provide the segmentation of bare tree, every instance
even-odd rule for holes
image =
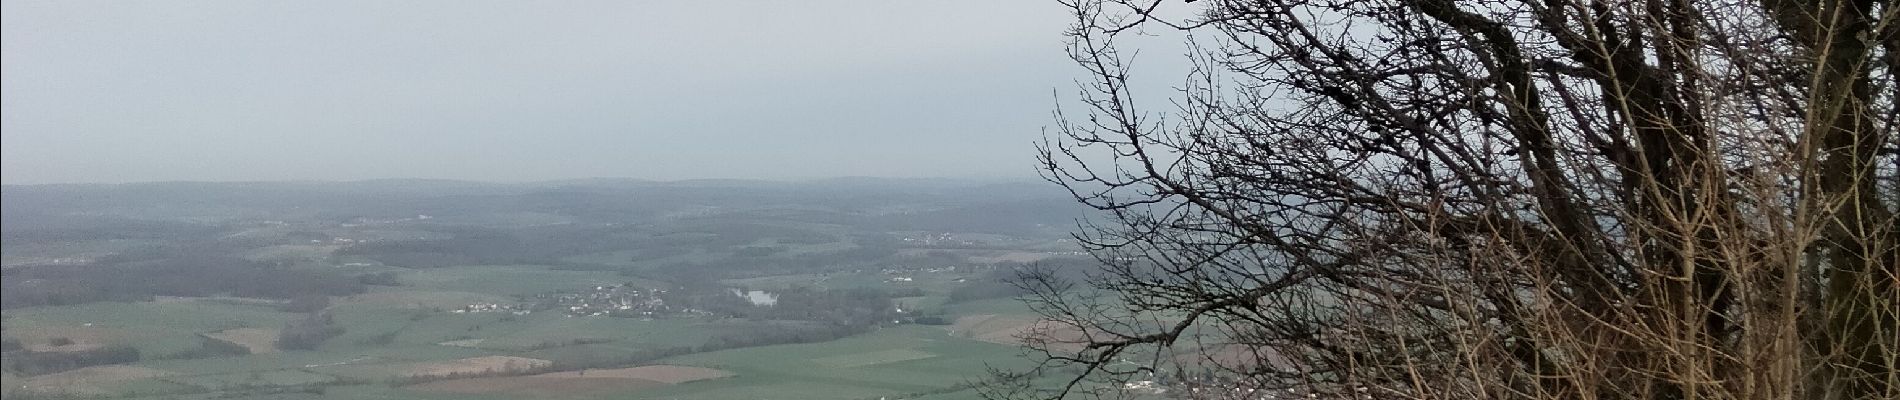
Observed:
[[[1900,399],[1900,135],[1895,134],[1900,53],[1900,3],[1870,0],[1579,0],[1253,1],[1065,0],[1077,19],[1070,32],[1072,58],[1093,76],[1079,90],[1084,110],[1058,110],[1056,131],[1041,149],[1046,177],[1104,213],[1075,235],[1108,267],[1085,280],[1067,281],[1046,273],[1025,274],[1030,303],[1048,321],[1025,338],[1042,361],[1037,369],[997,375],[990,397],[1129,396],[1144,393],[1206,398],[1391,398]],[[1130,59],[1117,40],[1155,30],[1187,31],[1194,68],[1175,93],[1132,93]],[[1193,18],[1165,18],[1167,7],[1190,7]]]

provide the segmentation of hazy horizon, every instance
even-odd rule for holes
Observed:
[[[1066,11],[1054,3],[653,3],[583,2],[543,8],[531,3],[385,2],[262,3],[240,2],[142,3],[11,1],[4,3],[4,79],[0,111],[0,184],[435,179],[512,182],[618,177],[652,180],[729,179],[801,180],[840,177],[1035,179],[1033,148],[1058,96],[1070,94],[1076,70],[1061,50]]]
[[[505,185],[581,182],[633,182],[663,184],[706,182],[749,182],[798,184],[861,180],[913,182],[935,182],[973,184],[1038,184],[1047,182],[1035,176],[1014,177],[952,176],[924,176],[902,177],[838,175],[830,176],[783,178],[718,177],[663,179],[603,176],[513,180],[412,177],[384,177],[353,179],[309,179],[201,180],[187,179],[108,182],[87,181],[61,182],[0,183],[5,186],[81,186],[114,185],[185,184],[270,184],[287,183],[338,184],[411,181],[420,182],[446,182]]]

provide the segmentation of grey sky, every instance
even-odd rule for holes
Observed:
[[[529,2],[405,1],[197,1],[181,2],[8,0],[4,3],[4,59],[0,119],[0,179],[7,183],[410,178],[440,178],[508,181],[588,177],[685,178],[795,178],[837,176],[1033,177],[1032,143],[1048,123],[1053,89],[1068,93],[1077,71],[1063,55],[1060,33],[1069,20],[1052,1]]]

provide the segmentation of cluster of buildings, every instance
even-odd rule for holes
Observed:
[[[526,298],[519,304],[485,303],[468,304],[449,312],[456,313],[509,313],[517,315],[524,315],[540,311],[559,311],[571,316],[652,317],[690,311],[669,306],[661,297],[666,291],[662,289],[651,289],[622,284],[610,286],[594,286],[580,292],[561,292],[537,294]]]
[[[683,312],[668,305],[661,297],[667,290],[645,288],[624,284],[609,286],[595,286],[588,290],[576,293],[547,293],[536,295],[529,299],[535,309],[548,309],[559,310],[571,316],[651,317]]]
[[[978,244],[973,241],[959,240],[953,235],[949,233],[939,233],[935,234],[927,234],[920,237],[905,237],[900,240],[907,242],[920,244],[928,246],[937,245],[955,244],[960,245],[967,245]]]
[[[459,309],[451,310],[452,313],[479,313],[502,312],[518,315],[526,315],[533,311],[519,305],[491,303],[477,303],[465,305]]]
[[[39,259],[28,262],[20,262],[3,264],[8,267],[36,265],[84,265],[93,263],[95,259],[88,257],[62,257],[58,258]]]
[[[976,266],[901,267],[885,268],[878,272],[888,277],[884,281],[893,283],[914,282],[918,276],[940,274],[969,274],[993,269],[995,267],[978,265]],[[968,278],[958,277],[951,280],[958,283],[965,282]]]
[[[363,217],[353,218],[346,222],[341,223],[341,227],[354,227],[391,224],[415,221],[425,221],[434,218],[429,215],[417,215],[416,217],[410,218],[375,218]]]
[[[909,267],[899,266],[901,267],[886,268],[881,270],[880,272],[887,275],[902,274],[925,274],[954,273],[959,271],[959,266],[921,267]],[[964,272],[968,272],[980,269],[975,267],[962,267]]]

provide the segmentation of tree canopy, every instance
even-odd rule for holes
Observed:
[[[1035,371],[1002,372],[988,394],[996,398],[1128,395],[1126,382],[1160,379],[1216,391],[1293,390],[1323,398],[1465,399],[1469,398],[1886,399],[1900,397],[1900,291],[1900,135],[1896,135],[1896,67],[1900,67],[1900,7],[1888,0],[1782,0],[1208,1],[1068,0],[1076,21],[1069,32],[1071,57],[1092,76],[1078,87],[1080,109],[1062,109],[1041,153],[1045,176],[1104,214],[1076,234],[1110,268],[1085,280],[1023,275],[1037,312],[1057,324],[1029,342],[1044,361]],[[1132,52],[1120,46],[1128,37],[1160,30],[1186,31],[1193,68],[1174,93],[1134,92]],[[1024,382],[1060,373],[1068,384],[1053,393]],[[1189,18],[1170,18],[1176,6],[1195,11]]]

